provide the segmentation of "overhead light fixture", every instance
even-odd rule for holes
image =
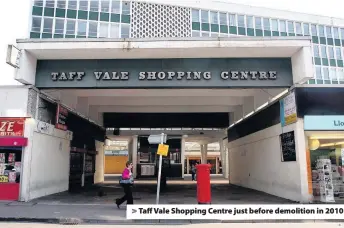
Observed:
[[[344,141],[340,142],[332,143],[321,144],[320,147],[328,147],[332,146],[343,145],[344,143]]]

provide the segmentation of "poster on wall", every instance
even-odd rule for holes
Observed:
[[[0,153],[0,163],[5,163],[5,153]]]
[[[319,184],[320,200],[322,202],[328,203],[333,202],[335,202],[334,195],[334,187],[333,183],[332,174],[331,160],[329,159],[318,159],[316,165],[318,173]]]
[[[287,96],[280,100],[280,111],[281,125],[284,126],[294,123],[297,121],[297,115],[296,104],[295,93],[293,92],[287,95]]]
[[[8,159],[8,163],[14,163],[15,161],[15,153],[9,153]]]
[[[282,162],[285,162],[296,161],[296,153],[295,140],[294,131],[292,131],[290,132],[282,133],[280,136],[281,149],[282,155]]]
[[[4,175],[5,168],[5,164],[4,163],[0,163],[0,176],[3,175]]]
[[[68,114],[68,110],[59,104],[58,103],[56,117],[56,121],[55,128],[66,131],[67,129],[66,120],[67,122]]]
[[[16,136],[16,137],[20,136],[24,136],[24,132],[25,118],[0,118],[0,137],[9,136]]]

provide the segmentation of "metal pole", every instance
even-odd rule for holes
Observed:
[[[158,174],[157,187],[157,191],[156,204],[159,204],[160,186],[161,178],[162,160],[162,155],[159,155],[159,161]],[[161,133],[161,144],[165,143],[164,142],[164,133]]]

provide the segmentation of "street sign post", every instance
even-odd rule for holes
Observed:
[[[159,134],[161,135],[150,135],[148,138],[149,143],[152,144],[159,144],[158,151],[157,149],[157,153],[159,156],[159,163],[158,172],[157,189],[156,204],[159,204],[160,190],[161,179],[162,163],[162,156],[167,156],[169,147],[168,145],[164,145],[165,142],[166,144],[167,135],[163,133]]]

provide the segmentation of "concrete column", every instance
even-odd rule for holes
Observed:
[[[215,156],[216,164],[216,174],[220,173],[219,172],[219,164],[218,159],[220,158],[216,157]]]
[[[132,141],[132,155],[133,171],[133,175],[135,179],[137,175],[137,148],[138,140],[138,136],[136,135],[137,136],[133,136]]]
[[[225,152],[223,140],[221,140],[219,141],[220,149],[221,162],[222,168],[222,174],[224,178],[225,176],[225,169],[226,163],[225,156]]]
[[[223,160],[222,165],[223,177],[227,179],[229,178],[229,158],[227,145],[228,143],[227,139],[223,139],[225,140],[221,140],[221,145],[220,143],[222,153],[221,153],[223,157],[222,156]]]
[[[241,105],[239,105],[235,107],[234,116],[233,121],[237,121],[242,118],[243,118],[243,106]]]
[[[95,178],[95,183],[99,183],[104,182],[104,174],[105,160],[104,147],[104,143],[96,140],[95,142],[96,144],[96,150],[98,153],[96,156],[96,163]]]
[[[89,116],[89,104],[88,97],[77,97],[77,101],[76,110],[86,116]]]
[[[207,164],[207,144],[202,144],[200,145],[201,149],[201,163],[203,164]]]
[[[25,124],[24,137],[28,138],[28,146],[24,147],[22,151],[22,158],[20,188],[19,201],[21,201],[26,202],[30,200],[30,193],[31,187],[30,183],[31,173],[31,162],[33,142],[34,129],[36,125],[35,120],[31,118],[30,119],[26,119]]]
[[[186,139],[185,141],[186,136],[183,136],[181,140],[181,155],[182,171],[182,178],[184,178],[185,160],[185,143]]]
[[[187,157],[187,174],[189,174],[190,166],[189,161],[189,157]]]
[[[243,116],[244,116],[250,113],[255,110],[254,103],[254,97],[246,97],[244,98],[243,109]]]

